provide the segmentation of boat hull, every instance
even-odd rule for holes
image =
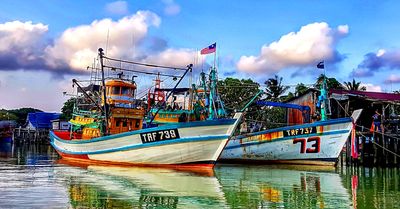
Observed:
[[[128,165],[151,166],[172,166],[203,167],[213,167],[223,149],[237,124],[237,119],[220,120],[197,122],[183,123],[168,125],[108,136],[87,140],[63,140],[53,133],[50,134],[51,144],[63,158],[74,159],[80,161],[90,161],[94,163],[104,163]],[[161,139],[159,133],[172,133],[170,139]]]
[[[353,125],[351,117],[312,123],[303,125],[291,126],[275,129],[253,133],[243,136],[233,138],[229,141],[220,158],[221,162],[272,163],[301,164],[318,165],[335,165],[339,155],[351,132]]]

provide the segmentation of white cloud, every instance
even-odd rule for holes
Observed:
[[[386,84],[395,83],[400,83],[400,76],[393,74],[391,74],[385,81]]]
[[[240,71],[254,73],[263,73],[274,74],[285,68],[296,67],[315,66],[319,61],[323,60],[332,62],[336,62],[341,58],[335,48],[338,41],[348,34],[349,29],[347,25],[340,25],[335,29],[330,28],[328,24],[324,22],[319,23],[314,23],[304,26],[297,32],[291,32],[283,36],[277,41],[262,46],[260,55],[256,56],[242,56],[237,64],[237,67]]]
[[[125,1],[114,1],[116,2],[108,3],[105,7],[105,9],[108,13],[118,15],[124,15],[128,14],[128,3]]]
[[[159,53],[148,56],[144,61],[150,63],[160,64],[168,66],[172,66],[184,68],[189,64],[193,64],[196,57],[196,51],[191,49],[168,49]]]
[[[0,24],[0,67],[3,69],[30,68],[36,68],[42,64],[43,49],[45,45],[45,36],[48,30],[48,26],[41,23],[34,24],[30,21],[27,22],[13,21]]]
[[[370,52],[364,55],[364,58],[358,66],[356,70],[356,72],[365,72],[360,75],[366,77],[369,76],[373,76],[376,72],[380,71],[389,70],[396,70],[400,69],[400,49],[396,48],[392,49],[380,49],[376,52]]]
[[[16,48],[20,49],[27,48],[31,48],[35,43],[40,42],[44,35],[48,30],[48,26],[41,23],[34,24],[30,21],[26,22],[14,21],[12,22],[7,22],[3,24],[0,24],[0,51],[8,51]]]
[[[365,86],[367,91],[374,92],[382,92],[382,90],[381,86],[368,83],[361,83],[360,87],[361,86]]]
[[[167,15],[171,16],[179,14],[181,9],[180,10],[180,6],[173,1],[175,0],[163,0],[164,4],[165,4],[164,13]]]
[[[126,58],[131,58],[138,54],[138,50],[133,50],[135,49],[134,45],[138,44],[147,35],[149,26],[154,26],[158,27],[162,20],[154,13],[147,11],[139,11],[132,16],[128,16],[116,21],[109,19],[105,19],[93,21],[90,25],[83,25],[67,29],[59,38],[55,40],[54,45],[47,47],[45,52],[48,58],[47,64],[53,68],[59,68],[68,67],[78,71],[83,69],[92,63],[93,59],[97,56],[97,49],[101,47],[105,50],[107,41],[107,34],[109,30],[108,48],[107,55],[111,57]]]

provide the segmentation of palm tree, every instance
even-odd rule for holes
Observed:
[[[366,91],[366,87],[365,86],[361,86],[361,82],[356,82],[354,78],[353,78],[352,82],[344,82],[344,84],[347,90],[362,91]]]
[[[289,88],[288,86],[283,86],[282,84],[282,80],[283,78],[278,76],[276,74],[274,78],[270,78],[266,81],[265,82],[266,88],[265,93],[266,91],[267,99],[269,100],[276,101],[280,101],[280,99],[281,95],[285,93]]]

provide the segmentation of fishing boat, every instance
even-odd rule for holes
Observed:
[[[89,161],[93,163],[103,163],[129,165],[152,166],[209,167],[213,167],[230,137],[235,129],[241,116],[240,112],[232,119],[223,119],[213,118],[203,121],[185,121],[172,124],[153,127],[151,119],[147,125],[143,124],[145,112],[139,100],[135,99],[136,83],[132,80],[124,80],[121,73],[119,78],[113,79],[104,79],[104,68],[116,68],[112,66],[103,65],[103,59],[114,60],[103,55],[103,49],[99,49],[102,77],[102,84],[98,92],[88,92],[74,79],[74,84],[78,86],[84,96],[84,99],[94,105],[83,110],[78,108],[74,109],[74,117],[70,122],[72,126],[70,136],[59,135],[55,132],[50,132],[51,144],[63,158],[79,161]],[[192,65],[188,65],[180,79],[175,85],[174,90],[188,71],[192,71]],[[157,110],[153,116],[158,114]]]
[[[230,162],[251,162],[300,164],[323,165],[335,165],[340,153],[350,134],[353,128],[353,123],[359,116],[362,110],[355,110],[351,118],[343,118],[292,126],[283,127],[274,129],[260,131],[234,137],[229,141],[221,156],[221,161]]]
[[[252,132],[233,137],[228,143],[221,156],[220,160],[224,162],[245,162],[254,163],[256,162],[273,163],[304,164],[319,165],[335,165],[341,152],[343,147],[351,133],[357,120],[360,115],[362,110],[355,110],[350,118],[328,119],[326,113],[329,105],[326,93],[326,86],[325,81],[321,88],[321,96],[319,96],[319,104],[321,112],[321,120],[310,123],[282,127]],[[309,107],[297,105],[265,101],[258,101],[257,103],[264,106],[277,106],[287,108],[295,108],[301,110],[303,114],[303,118],[309,119]]]

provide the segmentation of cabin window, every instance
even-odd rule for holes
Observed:
[[[116,87],[112,87],[112,94],[117,95],[121,94],[120,93],[120,87],[118,86]]]
[[[115,126],[118,127],[119,127],[119,123],[118,119],[115,123]]]
[[[122,91],[121,94],[124,95],[129,95],[130,89],[129,87],[122,87]]]
[[[123,127],[127,127],[127,121],[123,121],[122,124]]]
[[[139,128],[140,124],[140,121],[138,120],[136,120],[136,128]]]

